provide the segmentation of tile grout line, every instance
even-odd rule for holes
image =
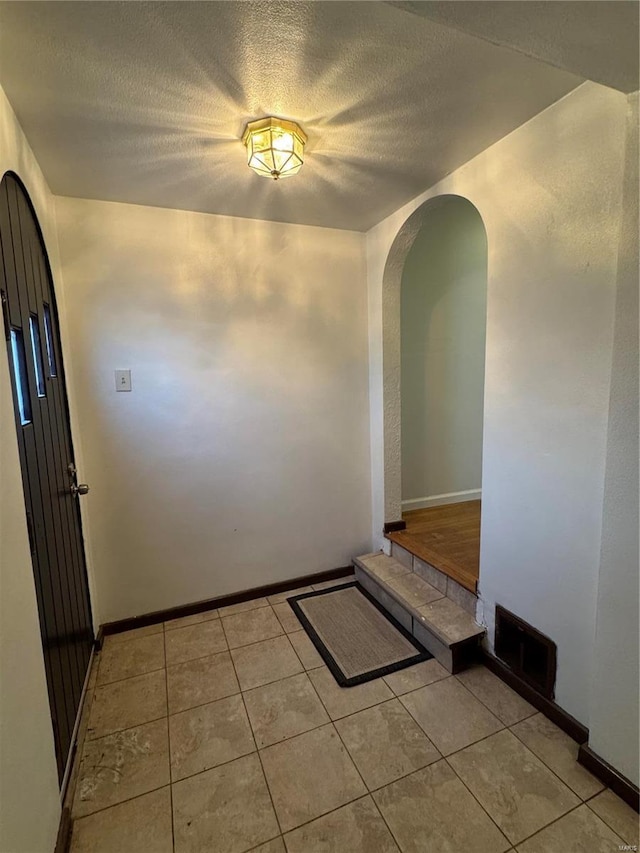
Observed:
[[[282,827],[280,821],[275,805],[263,763],[257,743],[253,726],[250,719],[242,690],[240,694],[253,741],[256,748],[256,752],[267,791],[273,812],[279,832],[279,837],[283,837]],[[230,655],[237,683],[240,685],[239,677],[232,656]],[[272,840],[267,838],[267,841]],[[224,624],[223,629],[224,632]]]
[[[459,677],[459,673],[451,676],[460,684],[479,702],[494,716],[502,722],[504,726],[508,728],[534,716],[540,712],[532,706],[532,712],[511,724],[504,722],[498,715],[487,703],[471,690]],[[505,682],[501,682],[507,689],[511,691],[517,696],[518,696]],[[490,672],[483,664],[479,664],[485,669]]]
[[[392,838],[397,845],[400,851],[401,847],[399,841],[394,834],[391,829],[384,816],[378,806],[373,796],[373,791],[369,787],[365,781],[356,763],[355,759],[350,752],[348,746],[344,741],[337,726],[335,725],[335,721],[332,720],[332,723],[342,745],[350,759],[358,774],[362,782],[367,793],[366,794],[369,798],[380,815]],[[371,708],[378,707],[391,701],[399,701],[395,695],[392,698],[376,704],[372,706],[368,706]],[[370,709],[366,708],[347,716],[355,716],[355,714]],[[340,809],[341,807],[355,801],[350,799],[349,803],[346,803],[339,807]],[[392,695],[394,691],[390,688],[388,689],[392,692]],[[316,688],[312,681],[314,689]],[[439,752],[436,748],[436,752],[440,753]],[[347,719],[343,717],[342,719]],[[320,697],[318,693],[319,699]]]
[[[396,844],[398,851],[402,851],[402,847],[399,840],[395,835],[391,827],[387,821],[381,809],[370,791],[368,796],[369,796],[372,802],[374,807],[380,816],[383,822],[387,828],[393,840]]]
[[[374,806],[375,809],[379,811],[378,807],[357,765],[347,746],[341,736],[339,731],[326,706],[312,679],[307,676],[308,679],[320,703],[324,709],[346,753],[353,765],[361,780],[365,790],[366,794],[361,797],[350,800],[338,807],[325,814],[329,814],[343,807],[364,797],[369,797]],[[381,815],[382,820],[390,833],[393,839],[397,844],[399,850],[400,850],[400,846],[385,819],[383,815]],[[369,707],[377,707],[377,705],[385,704],[385,701],[393,701],[391,700],[386,700]],[[322,816],[320,815],[307,823],[310,823]],[[389,689],[393,695],[394,692],[390,687]],[[393,698],[397,700],[394,694]],[[295,827],[296,831],[299,827]],[[346,717],[340,718],[345,719]]]
[[[622,799],[610,789],[606,787],[603,790],[594,795],[584,802],[584,803],[590,810],[594,814],[608,826],[614,834],[619,835],[622,837],[617,829],[610,824],[605,818],[597,813],[590,805],[591,802],[607,791],[613,794],[612,795],[618,799]],[[625,843],[630,845],[632,847],[636,842],[632,839],[628,841],[624,838]],[[624,804],[631,808],[628,804],[621,800]],[[636,821],[638,819],[636,815]]]
[[[530,840],[548,829],[552,826],[565,818],[569,815],[576,811],[587,804],[581,801],[577,805],[555,818],[547,824],[525,838],[517,842],[518,845]],[[624,842],[620,837],[616,831],[611,830],[620,840]]]
[[[175,853],[175,832],[174,819],[173,796],[172,763],[171,740],[170,730],[169,709],[168,680],[168,675],[166,663],[166,631],[163,624],[163,645],[165,660],[165,689],[167,716],[167,735],[168,751],[169,773],[169,787],[170,807],[171,827],[172,849]]]
[[[551,772],[554,777],[583,803],[587,801],[566,781],[540,756],[514,731],[512,727],[507,728],[515,738],[547,769]],[[596,796],[604,790],[607,786],[603,786],[601,789],[591,796]],[[515,723],[514,727],[518,725],[520,723]],[[585,772],[589,772],[585,767]]]
[[[218,615],[214,616],[184,625],[176,625],[169,627],[164,627],[164,632],[167,633],[184,628],[190,628],[198,626],[203,624],[207,622],[212,622],[220,618]],[[190,618],[188,617],[179,617],[182,618]]]
[[[158,786],[126,798],[117,802],[107,805],[93,811],[73,818],[74,823],[104,812],[110,809],[116,808],[125,803],[131,802],[166,788],[170,788],[170,783]]]
[[[432,736],[414,715],[411,710],[404,705],[401,701],[403,697],[397,697],[405,709],[416,723],[421,729],[445,759],[458,753],[476,744],[486,740],[507,729],[505,725],[501,723],[501,728],[484,736],[470,742],[459,748],[445,755],[437,746]],[[447,679],[441,679],[441,681],[445,681]]]
[[[476,795],[467,784],[459,775],[448,760],[448,755],[442,758],[454,774],[454,775],[468,792],[481,809],[483,813],[487,816],[510,846],[506,849],[508,851],[515,846],[515,842],[511,840],[497,822],[480,801]]]
[[[117,679],[113,681],[104,682],[102,683],[96,684],[96,689],[106,687],[126,681],[130,679],[156,672],[164,670],[167,667],[163,666],[161,667],[155,667],[151,669],[138,672],[132,675],[129,675],[124,678]]]

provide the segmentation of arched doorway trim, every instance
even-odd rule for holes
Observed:
[[[423,202],[405,221],[396,235],[389,250],[383,273],[382,290],[383,409],[384,475],[384,522],[388,523],[400,521],[402,517],[401,471],[402,465],[401,436],[401,288],[403,271],[407,257],[420,230],[435,208],[452,198],[458,198],[475,208],[485,228],[481,213],[469,199],[453,194],[446,194],[432,197]]]

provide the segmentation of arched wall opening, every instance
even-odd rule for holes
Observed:
[[[459,502],[479,499],[481,495],[483,415],[487,285],[487,238],[480,214],[470,202],[460,196],[441,196],[427,206],[421,227],[405,260],[401,284],[401,500],[403,512]]]
[[[482,323],[473,322],[474,347],[462,347],[465,362],[469,351],[484,353],[484,332],[486,326],[487,254],[486,231],[480,214],[473,204],[463,197],[455,195],[442,195],[427,200],[405,221],[392,243],[384,269],[382,301],[383,349],[384,470],[384,523],[401,521],[403,508],[403,464],[402,441],[403,426],[402,385],[402,309],[403,279],[407,265],[421,267],[424,255],[435,249],[435,239],[442,239],[442,231],[450,231],[446,241],[439,249],[441,268],[449,254],[449,263],[444,290],[448,304],[446,312],[452,321],[455,314],[459,332],[464,328],[464,316],[455,309],[464,303],[464,290],[475,294],[475,321],[482,314]],[[481,393],[476,369],[476,392],[473,406],[476,428],[475,452],[471,455],[476,461],[475,472],[481,466],[482,422],[478,412],[482,410]],[[439,277],[433,266],[428,270],[425,285],[433,284]],[[415,490],[417,483],[412,481],[410,488]],[[457,293],[455,283],[456,279],[460,283]],[[469,244],[465,248],[465,233]],[[484,357],[481,370],[484,376]],[[440,275],[440,288],[444,279]],[[406,314],[410,306],[406,301]]]

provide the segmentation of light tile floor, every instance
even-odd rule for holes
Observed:
[[[355,688],[339,688],[281,595],[108,637],[93,666],[83,719],[84,742],[74,776],[72,853],[411,853],[447,853],[472,849],[476,853],[607,853],[638,843],[638,816],[576,762],[577,745],[489,671],[478,666],[453,678],[434,659]]]

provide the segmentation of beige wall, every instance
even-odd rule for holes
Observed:
[[[626,96],[596,84],[585,83],[377,226],[367,234],[369,283],[372,423],[384,423],[384,435],[372,432],[373,448],[374,535],[379,543],[382,524],[381,510],[397,511],[399,500],[397,474],[400,405],[395,377],[399,368],[399,280],[387,276],[388,258],[400,256],[411,236],[402,231],[428,199],[447,193],[467,197],[483,217],[488,239],[488,286],[483,459],[483,497],[480,571],[481,613],[493,641],[495,604],[500,602],[558,642],[557,702],[584,723],[589,725],[605,472],[626,112]]]
[[[89,517],[99,619],[106,622],[345,565],[370,545],[370,512],[366,288],[363,234],[130,205],[57,198],[58,227],[85,462],[83,476],[92,487],[84,505]],[[115,393],[114,369],[132,369],[132,393]]]
[[[487,278],[487,241],[482,220],[473,206],[460,197],[448,196],[432,202],[403,267],[401,289],[401,335],[402,507],[407,510],[480,497],[482,477],[482,444]]]
[[[24,502],[6,347],[3,342],[0,352],[0,852],[5,853],[51,853],[55,844],[60,808],[52,726],[48,699],[33,573],[27,534]],[[0,178],[9,170],[14,171],[26,185],[43,231],[55,278],[57,269],[57,251],[53,200],[42,174],[4,94],[0,88]]]
[[[638,454],[639,432],[638,389],[639,355],[638,332],[639,289],[638,224],[638,93],[628,97],[626,164],[618,258],[612,372],[606,454],[606,473],[601,556],[599,576],[589,743],[594,750],[636,784],[640,784],[638,698],[640,694],[638,634],[639,604]]]

